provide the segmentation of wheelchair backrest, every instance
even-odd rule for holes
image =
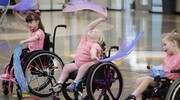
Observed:
[[[44,41],[44,45],[43,46],[44,50],[50,51],[50,47],[51,49],[53,46],[53,44],[50,40],[51,33],[50,35],[50,33],[46,33],[45,31],[44,35],[45,33]],[[55,48],[53,48],[53,49],[54,49]]]

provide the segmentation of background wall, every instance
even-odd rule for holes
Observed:
[[[42,10],[51,10],[62,9],[62,6],[65,1],[66,0],[38,0],[39,2],[39,8]]]
[[[180,0],[176,0],[176,12],[179,12],[180,14]]]

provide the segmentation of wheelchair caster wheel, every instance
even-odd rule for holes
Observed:
[[[16,89],[18,99],[22,99],[22,93],[21,89],[17,88],[19,89]]]
[[[104,95],[104,96],[103,100],[110,100],[109,96],[108,95]]]
[[[52,100],[59,100],[61,99],[54,95],[50,96],[54,99]]]
[[[9,93],[8,86],[8,81],[3,81],[3,91],[4,95],[7,95]]]

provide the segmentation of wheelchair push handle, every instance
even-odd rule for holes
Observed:
[[[180,73],[180,69],[176,69],[178,70],[172,70],[169,72],[174,73]]]
[[[153,66],[154,65],[147,65],[147,69],[151,69]]]
[[[67,28],[67,26],[65,25],[58,25],[54,28],[53,41],[53,48],[56,48],[55,47],[55,39],[57,28],[60,27]],[[54,49],[53,50],[54,53]]]
[[[113,50],[114,49],[119,50],[119,46],[111,46],[108,53],[108,57],[110,57],[112,49]]]
[[[62,27],[67,28],[67,26],[65,25],[57,25],[55,28],[55,29],[59,27]]]

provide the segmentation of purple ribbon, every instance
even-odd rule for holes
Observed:
[[[0,5],[5,6],[7,6],[9,4],[9,0],[0,0]]]
[[[115,55],[105,59],[100,60],[100,62],[105,62],[112,61],[118,59],[122,59],[129,55],[133,50],[134,50],[135,46],[140,38],[142,36],[143,32],[139,32],[137,36],[132,40],[124,40],[122,44],[121,49],[119,49],[119,50]]]
[[[17,11],[24,12],[28,13],[32,7],[33,8],[37,3],[37,0],[21,0],[18,4],[14,5],[12,9]]]
[[[86,9],[88,10],[92,10],[102,15],[107,17],[107,10],[103,7],[97,4],[97,3],[86,1],[77,1],[75,2],[71,1],[73,2],[68,2],[69,6],[68,6],[61,11],[64,12],[74,12]]]

